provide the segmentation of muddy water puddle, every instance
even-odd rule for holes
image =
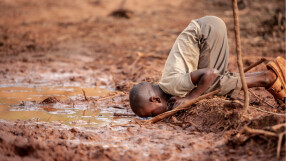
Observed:
[[[91,102],[74,101],[74,103],[67,104],[59,102],[54,103],[50,104],[41,104],[40,102],[49,97],[56,97],[57,99],[62,101],[67,100],[76,100],[76,98],[83,97],[83,89],[88,97],[93,97],[106,96],[110,91],[100,88],[91,88],[69,87],[37,87],[33,88],[27,87],[0,87],[0,119],[9,120],[31,120],[45,122],[59,122],[67,125],[84,126],[96,126],[98,127],[112,124],[113,125],[125,123],[131,120],[131,118],[125,117],[114,117],[114,112],[122,113],[126,113],[126,110],[122,109],[117,109],[109,107],[103,108],[96,107],[96,104]]]

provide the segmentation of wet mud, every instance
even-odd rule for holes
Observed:
[[[264,88],[253,88],[254,93],[265,102],[250,93],[250,107],[243,117],[239,117],[243,110],[243,91],[235,101],[222,97],[202,100],[191,107],[155,124],[144,124],[145,118],[136,117],[129,107],[128,92],[133,85],[142,81],[157,83],[160,78],[165,61],[176,38],[191,20],[207,15],[214,15],[223,19],[227,25],[230,49],[229,71],[237,72],[231,1],[217,0],[190,1],[182,0],[173,1],[135,0],[131,1],[109,0],[42,1],[32,0],[2,0],[0,4],[0,142],[0,160],[268,160],[285,160],[285,133],[285,125],[280,127],[275,126],[285,123],[285,108],[279,107],[271,95]],[[263,57],[268,60],[250,71],[253,72],[265,70],[265,63],[279,56],[285,56],[285,2],[278,0],[269,1],[263,0],[239,0],[241,39],[244,66],[248,66]]]

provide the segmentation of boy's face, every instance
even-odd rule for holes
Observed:
[[[149,100],[151,101],[146,102],[143,109],[144,109],[141,113],[143,118],[144,117],[154,116],[158,115],[167,111],[167,104],[165,102],[159,101],[155,101]]]

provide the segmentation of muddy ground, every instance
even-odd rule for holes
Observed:
[[[128,92],[132,85],[142,81],[158,82],[166,59],[174,41],[178,35],[189,23],[193,19],[208,15],[215,15],[223,19],[227,25],[230,48],[230,58],[229,71],[237,72],[231,1],[217,0],[162,0],[127,0],[122,6],[120,0],[76,0],[72,1],[64,0],[59,1],[49,0],[44,1],[32,0],[0,0],[0,81],[1,87],[10,86],[69,86],[100,87],[110,90],[109,97],[76,96],[73,103],[96,103],[98,108],[114,107],[130,111],[128,100]],[[202,101],[193,106],[190,110],[183,111],[158,123],[151,125],[143,125],[141,119],[130,115],[131,122],[122,126],[108,125],[103,127],[85,126],[68,126],[59,122],[38,122],[34,119],[11,121],[1,120],[0,125],[0,160],[158,160],[285,160],[285,136],[280,137],[282,147],[278,159],[276,156],[279,137],[265,134],[256,134],[246,128],[260,129],[278,134],[285,132],[285,127],[276,129],[272,126],[286,122],[283,107],[278,107],[272,96],[265,89],[257,88],[252,90],[262,99],[275,107],[270,107],[252,95],[250,99],[250,107],[242,119],[239,130],[239,115],[242,111],[242,107],[238,101],[243,102],[243,92],[235,102],[219,97]],[[281,0],[239,0],[241,36],[244,66],[248,66],[263,57],[271,61],[277,56],[285,56],[285,2]],[[249,72],[265,70],[265,65],[263,64]],[[72,102],[57,100],[64,104],[70,105]],[[45,103],[56,103],[52,100]]]

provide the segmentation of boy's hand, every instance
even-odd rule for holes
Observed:
[[[173,109],[174,109],[181,105],[185,103],[188,99],[174,96],[175,97],[171,97],[168,102],[172,102],[173,104],[172,110]]]

